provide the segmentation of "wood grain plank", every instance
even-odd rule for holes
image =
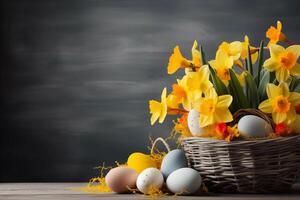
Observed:
[[[86,193],[77,189],[84,186],[87,183],[0,183],[0,200],[80,200],[93,200],[97,199],[106,200],[123,200],[127,199],[140,200],[150,200],[143,195],[135,194],[137,195],[125,194],[104,193],[92,194]],[[274,200],[300,200],[300,185],[296,185],[294,192],[290,193],[281,194],[257,195],[233,194],[218,194],[207,196],[184,196],[176,197],[176,199],[181,200],[232,200],[230,199],[239,200],[253,200],[257,199]],[[161,198],[165,200],[174,199],[174,195],[166,198]]]

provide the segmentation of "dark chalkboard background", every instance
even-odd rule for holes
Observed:
[[[174,81],[176,77],[167,77],[166,66],[170,52],[176,44],[181,45],[186,56],[195,38],[202,43],[208,55],[212,56],[219,42],[223,40],[242,40],[246,32],[256,45],[270,24],[274,24],[278,18],[282,21],[284,30],[290,38],[299,43],[300,24],[299,1],[278,0],[266,1],[253,0],[249,1],[154,1],[138,0],[134,1],[70,0],[2,0],[0,45],[1,51],[1,106],[0,181],[85,181],[92,176],[97,174],[93,168],[105,160],[109,165],[116,160],[125,161],[131,151],[147,151],[148,134],[167,136],[171,123],[150,127],[147,101],[151,98],[159,98],[162,88]]]

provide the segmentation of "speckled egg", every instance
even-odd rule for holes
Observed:
[[[202,181],[200,174],[195,170],[191,168],[180,168],[182,169],[178,169],[169,175],[166,182],[168,189],[173,193],[184,195],[189,195],[193,194],[198,191],[199,191],[200,187],[201,187]]]
[[[239,120],[238,125],[238,129],[241,135],[247,138],[258,138],[267,137],[271,132],[272,134],[273,130],[270,124],[269,124],[263,119],[257,116],[253,115],[245,115]]]
[[[147,168],[140,173],[137,179],[136,184],[139,191],[145,194],[149,194],[151,190],[158,190],[162,188],[164,181],[163,175],[162,175],[161,171],[155,168]]]
[[[117,193],[123,193],[128,192],[128,188],[132,188],[132,189],[136,188],[136,182],[138,175],[138,174],[135,170],[128,167],[122,166],[111,169],[109,172],[108,172],[105,178],[106,185],[113,191]]]
[[[188,162],[185,155],[184,151],[180,149],[176,149],[171,151],[167,154],[166,154],[162,161],[161,167],[160,169],[165,179],[174,171],[180,168],[183,168],[188,166]]]

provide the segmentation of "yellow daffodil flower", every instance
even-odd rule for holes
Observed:
[[[219,46],[218,50],[222,50],[227,53],[227,54],[230,58],[231,56],[234,61],[239,59],[241,55],[242,49],[242,43],[238,41],[235,41],[230,43],[226,42],[222,42]]]
[[[293,92],[289,92],[289,89],[287,84],[283,82],[282,82],[277,86],[273,84],[268,84],[266,88],[268,99],[264,101],[259,105],[259,109],[264,112],[267,113],[272,113],[272,117],[275,123],[278,124],[284,122],[288,124],[292,123],[295,119],[296,115],[295,106],[299,104],[300,102],[300,93]]]
[[[206,66],[202,66],[199,70],[194,72],[195,71],[187,72],[187,73],[181,80],[177,80],[177,84],[173,84],[173,90],[172,94],[176,103],[180,103],[182,104],[184,109],[187,110],[191,110],[192,107],[194,102],[201,97],[203,93],[213,86],[211,82],[209,80],[209,69],[207,65]]]
[[[183,68],[185,68],[187,72],[188,71],[193,68],[195,69],[199,69],[202,65],[201,53],[200,52],[198,49],[198,44],[196,40],[195,39],[193,46],[191,50],[192,56],[192,60],[189,60],[184,57],[183,56],[180,50],[179,46],[177,46],[175,47],[172,55],[170,56],[168,66],[167,68],[168,74],[174,74],[178,69]]]
[[[244,38],[244,42],[242,42],[242,48],[241,55],[241,59],[244,60],[247,58],[248,54],[248,46],[250,46],[250,52],[251,50],[255,50],[256,48],[252,46],[251,47],[250,44],[249,39],[247,35]],[[251,60],[253,64],[257,61],[258,55],[258,51],[254,51],[256,52],[251,53]]]
[[[227,54],[224,50],[221,49],[217,51],[215,60],[213,60],[209,61],[209,64],[215,69],[218,76],[224,83],[227,86],[229,82],[228,81],[230,80],[230,76],[229,69],[231,69],[233,65],[234,61],[232,57]]]
[[[276,79],[280,82],[282,81],[286,81],[289,77],[291,75],[300,75],[300,67],[299,63],[297,63],[298,58],[300,54],[300,45],[292,45],[285,49],[285,48],[279,45],[274,44],[269,47],[270,51],[270,58],[268,59],[264,62],[264,66],[267,70],[271,72],[275,71],[276,75]]]
[[[211,87],[213,86],[209,79],[210,73],[208,66],[209,65],[203,65],[198,71],[194,72],[189,72],[187,73],[185,78],[187,79],[186,82],[188,90],[190,91],[199,93],[199,95],[203,95],[201,94],[206,91]]]
[[[179,46],[176,46],[173,51],[173,54],[170,56],[168,66],[167,68],[168,74],[174,74],[178,69],[183,68],[189,67],[191,64],[191,62],[182,56],[182,54],[180,50]]]
[[[201,97],[197,103],[195,104],[195,108],[197,109],[200,114],[199,120],[200,126],[200,127],[204,127],[218,123],[223,122],[225,123],[233,120],[232,114],[230,112],[228,108],[232,102],[232,100],[233,100],[231,95],[226,95],[218,96],[214,88],[211,88],[205,93],[205,97]]]
[[[167,104],[168,108],[177,109],[179,106],[179,102],[177,100],[176,96],[172,95],[174,94],[169,94],[167,97]]]
[[[197,68],[200,68],[202,65],[202,60],[200,51],[198,49],[198,42],[195,40],[193,44],[193,46],[191,50],[192,54],[192,61],[193,65]]]
[[[277,27],[275,28],[274,26],[270,26],[269,28],[266,32],[266,37],[270,39],[269,44],[268,42],[268,47],[273,44],[277,44],[278,41],[288,41],[287,38],[284,33],[281,32],[282,28],[282,25],[280,21],[277,21]]]
[[[185,77],[181,80],[177,79],[177,84],[173,84],[172,89],[173,87],[172,95],[173,95],[175,100],[180,104],[181,103],[184,109],[189,111],[191,108],[191,95],[187,87],[187,82]]]
[[[164,120],[167,114],[167,97],[166,99],[167,90],[168,89],[164,88],[161,95],[161,102],[155,101],[156,100],[151,100],[149,101],[149,105],[150,113],[152,114],[151,119],[151,125],[153,125],[158,119],[159,121],[159,123],[163,123]]]

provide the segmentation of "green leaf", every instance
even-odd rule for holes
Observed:
[[[289,84],[290,91],[295,91],[295,90],[300,83],[300,79],[295,78],[297,77],[292,77],[292,79],[290,85]]]
[[[262,101],[266,99],[267,99],[266,88],[267,85],[270,81],[270,72],[265,70],[262,70],[261,78],[260,83],[258,89],[258,90],[260,101]]]
[[[247,54],[248,52],[247,57],[247,65],[249,69],[250,74],[253,76],[254,71],[253,73],[253,67],[252,63],[251,54],[250,48],[248,45],[248,49]]]
[[[276,79],[275,72],[270,72],[270,78],[269,83],[273,83],[276,84],[277,80]]]
[[[294,88],[293,92],[297,92],[300,93],[300,89],[299,84]]]
[[[259,102],[259,96],[257,86],[255,81],[253,77],[249,72],[244,72],[246,73],[245,78],[246,84],[248,89],[247,93],[247,97],[251,108],[258,108]]]
[[[231,69],[229,70],[231,79],[229,82],[229,87],[231,96],[232,94],[234,107],[239,109],[244,108],[249,108],[250,106],[246,96],[244,93],[243,88],[240,84],[240,83],[233,70]]]
[[[264,52],[264,41],[262,40],[260,44],[259,52],[258,61],[258,65],[257,69],[258,69],[256,81],[258,86],[260,83],[260,76],[262,69],[263,64]]]
[[[200,50],[202,62],[203,65],[207,64],[204,51],[203,52],[203,48],[201,44],[200,46]]]
[[[214,69],[209,65],[209,68],[212,82],[216,91],[219,96],[221,95],[228,94],[228,91],[225,85],[222,81],[217,75]]]

